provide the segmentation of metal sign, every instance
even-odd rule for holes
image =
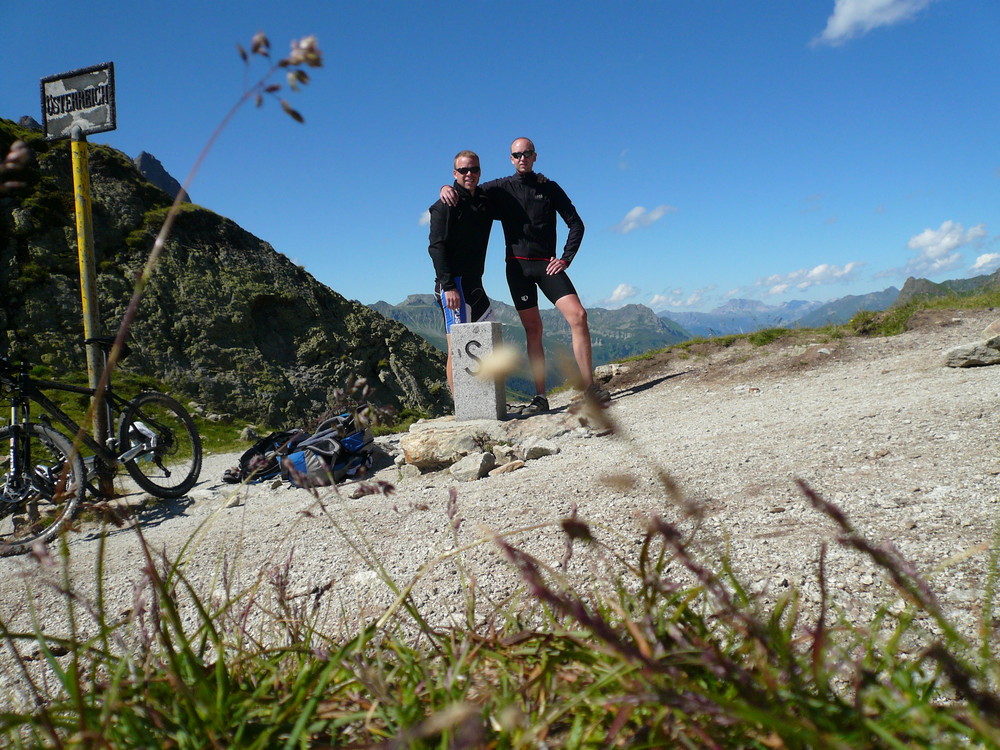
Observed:
[[[114,130],[116,126],[114,64],[109,62],[94,66],[48,77],[41,79],[42,114],[46,138],[50,140],[70,137],[74,127],[79,126],[83,135]]]

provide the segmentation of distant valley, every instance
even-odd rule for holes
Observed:
[[[711,337],[725,335],[750,333],[761,329],[778,327],[793,328],[819,327],[846,323],[860,310],[881,311],[893,305],[901,293],[896,287],[890,287],[885,290],[864,295],[847,296],[824,303],[794,300],[778,305],[769,305],[755,300],[735,299],[709,312],[662,312],[659,316],[676,322],[690,332],[693,337]]]

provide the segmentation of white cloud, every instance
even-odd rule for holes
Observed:
[[[636,296],[640,290],[632,285],[627,283],[620,283],[614,290],[610,296],[601,302],[602,305],[620,305],[627,300]]]
[[[630,210],[625,216],[621,222],[613,227],[613,231],[623,234],[628,233],[636,229],[648,226],[660,219],[668,213],[677,211],[675,207],[667,205],[660,205],[649,211],[644,207],[638,206]]]
[[[430,222],[430,211],[426,209],[421,216],[418,222],[418,226],[428,226]]]
[[[622,152],[619,155],[617,165],[620,170],[625,171],[629,170],[631,167],[631,163],[627,160],[628,153],[628,149],[620,151]]]
[[[983,273],[989,273],[1000,267],[1000,253],[989,253],[978,256],[974,264],[968,269],[972,272]]]
[[[696,291],[687,297],[682,305],[686,307],[691,307],[699,304],[702,300],[703,295],[701,291]]]
[[[911,238],[908,243],[909,249],[918,251],[918,255],[909,262],[904,270],[907,275],[932,275],[953,269],[961,263],[962,256],[957,249],[988,236],[984,224],[977,225],[966,231],[962,224],[948,219],[937,230],[928,228]]]
[[[756,280],[756,287],[767,287],[765,294],[772,295],[781,295],[792,289],[801,291],[816,286],[849,281],[856,277],[864,263],[852,261],[843,266],[823,263],[810,269],[801,269],[785,274],[776,274]]]
[[[826,44],[836,46],[881,26],[890,26],[909,20],[936,0],[835,0],[834,9],[822,34],[813,41],[814,44]]]
[[[671,290],[662,294],[654,295],[649,301],[648,306],[655,310],[661,310],[665,308],[677,308],[692,307],[698,305],[703,301],[705,292],[714,290],[714,286],[710,286],[705,288],[697,290],[685,296],[683,290],[679,289]]]

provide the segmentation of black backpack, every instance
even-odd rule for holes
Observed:
[[[261,481],[278,476],[281,472],[280,458],[295,450],[297,445],[311,436],[307,431],[300,429],[293,429],[274,432],[259,440],[242,454],[239,460],[239,465],[226,471],[223,476],[223,480],[230,483],[252,482]]]

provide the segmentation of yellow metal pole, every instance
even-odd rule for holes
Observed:
[[[84,333],[85,340],[101,335],[96,279],[96,267],[93,236],[87,140],[79,127],[73,127],[71,149],[75,199],[78,254],[80,273]],[[97,389],[104,365],[101,352],[97,345],[91,344],[86,347],[89,387]],[[106,409],[100,408],[95,397],[93,416],[94,439],[101,445],[106,445],[109,429]],[[99,476],[100,489],[103,494],[112,495],[113,486],[110,478]]]

